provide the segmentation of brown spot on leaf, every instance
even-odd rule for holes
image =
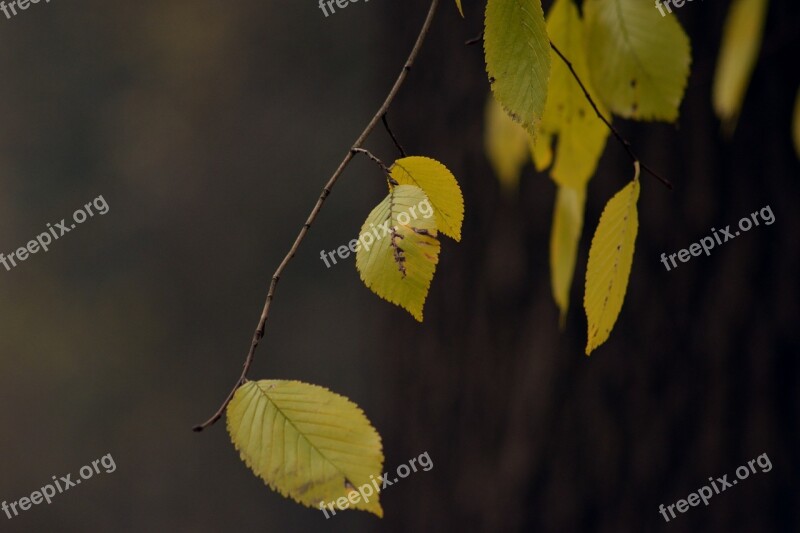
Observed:
[[[405,278],[406,274],[405,263],[406,259],[404,255],[404,251],[400,248],[397,242],[397,239],[403,239],[404,237],[396,232],[395,228],[393,228],[390,241],[393,252],[394,259],[403,278]]]

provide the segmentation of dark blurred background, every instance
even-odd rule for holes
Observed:
[[[287,251],[325,181],[380,104],[404,61],[427,10],[427,0],[371,0],[324,17],[315,2],[147,0],[126,5],[95,0],[52,0],[0,21],[0,252],[10,253],[101,194],[110,207],[10,272],[0,269],[0,399],[0,497],[10,503],[110,452],[118,467],[12,519],[0,514],[1,531],[721,531],[796,531],[800,529],[798,430],[800,383],[798,162],[790,141],[790,117],[800,79],[797,67],[799,7],[788,0],[771,1],[764,46],[734,137],[725,141],[710,108],[711,82],[728,2],[689,2],[677,12],[693,42],[692,73],[678,126],[616,121],[644,160],[674,182],[674,192],[643,176],[638,246],[625,306],[609,342],[586,359],[582,282],[592,232],[607,199],[630,179],[630,164],[620,146],[610,140],[590,192],[568,326],[562,333],[550,294],[547,252],[555,188],[549,179],[527,167],[518,195],[503,195],[482,151],[482,118],[488,88],[481,47],[462,44],[481,32],[483,2],[465,0],[466,20],[444,0],[426,45],[390,113],[395,132],[410,153],[433,156],[451,167],[464,188],[467,213],[462,243],[446,240],[421,325],[365,289],[351,259],[327,269],[318,254],[349,242],[385,190],[380,172],[360,158],[349,167],[283,279],[251,377],[297,379],[325,386],[358,402],[384,437],[387,470],[427,451],[435,465],[386,490],[382,497],[385,519],[350,511],[329,520],[270,491],[237,457],[222,423],[199,435],[189,430],[216,410],[238,374],[273,271]],[[769,204],[777,220],[667,273],[659,259]],[[658,510],[765,452],[774,466],[666,524]],[[377,129],[366,145],[389,162],[396,155],[384,132]]]

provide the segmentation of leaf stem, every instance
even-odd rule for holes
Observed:
[[[221,417],[237,390],[245,380],[254,360],[255,352],[264,334],[265,327],[278,282],[283,272],[296,253],[336,182],[362,146],[365,141],[385,115],[403,84],[419,53],[431,26],[438,5],[440,0],[431,0],[430,6],[416,41],[401,71],[383,103],[348,151],[340,164],[323,188],[317,201],[289,251],[273,274],[264,306],[252,339],[249,350],[244,363],[242,371],[233,388],[217,411],[209,419],[193,428],[194,431],[199,432],[216,423]]]

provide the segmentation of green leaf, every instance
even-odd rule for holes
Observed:
[[[411,185],[399,185],[392,188],[387,196],[369,215],[362,228],[357,248],[356,265],[364,284],[382,298],[405,309],[421,322],[423,318],[422,311],[436,267],[440,250],[440,243],[437,237],[437,224],[431,204],[421,188]]]
[[[233,443],[245,464],[274,490],[306,506],[319,508],[321,503],[327,503],[349,495],[354,489],[369,484],[380,476],[384,460],[380,436],[360,409],[346,398],[321,387],[294,381],[263,380],[247,382],[238,389],[227,408],[227,427]],[[348,505],[353,508],[370,512],[379,516],[383,514],[376,491],[373,497]]]
[[[529,133],[535,134],[537,124],[541,119],[545,105],[551,61],[549,43],[541,4],[541,0],[488,0],[486,8],[484,42],[487,71],[494,96],[508,114],[517,122],[524,126]]]
[[[553,63],[549,91],[542,127],[548,134],[558,134],[555,162],[550,174],[557,184],[581,190],[593,175],[605,147],[609,129],[596,115],[580,86],[564,63],[553,51]],[[547,15],[547,30],[553,42],[571,63],[590,95],[595,93],[590,81],[584,42],[584,28],[577,9],[572,0],[557,0]],[[601,114],[608,115],[602,104],[598,104]]]
[[[639,166],[636,162],[636,173],[633,181],[617,193],[606,205],[592,241],[587,268],[584,302],[588,325],[587,355],[607,340],[615,324],[622,307],[630,275],[638,229],[638,217],[637,204],[640,190],[639,179]]]
[[[724,25],[722,43],[715,74],[713,86],[713,103],[716,114],[722,120],[727,133],[732,133],[741,108],[748,85],[760,51],[768,3],[768,0],[735,0],[731,5]]]
[[[413,185],[421,189],[427,196],[434,210],[437,229],[457,241],[461,239],[461,229],[464,217],[464,202],[461,190],[453,174],[441,163],[431,158],[416,156],[397,159],[391,168],[391,177],[400,185]]]
[[[625,118],[674,122],[677,118],[687,82],[691,60],[689,39],[674,16],[662,16],[649,0],[586,0],[584,7],[588,64],[592,83],[601,99],[612,112]]]
[[[517,189],[521,172],[523,167],[531,157],[530,150],[530,136],[525,130],[508,116],[494,98],[490,95],[487,102],[485,114],[485,130],[484,141],[486,154],[501,184],[506,191],[513,191]]]
[[[583,226],[586,194],[585,188],[575,189],[559,185],[557,193],[552,226],[550,244],[550,255],[551,285],[554,298],[560,310],[560,326],[564,327],[569,305],[569,295],[573,279],[580,238]]]

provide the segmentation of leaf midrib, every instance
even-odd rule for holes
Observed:
[[[267,392],[263,390],[259,381],[254,383],[259,391],[284,419],[297,433],[299,437],[304,439],[310,447],[319,453],[322,458],[331,465],[344,477],[346,481],[349,481],[347,474],[341,470],[338,466],[311,441],[305,435],[292,421],[270,396]],[[285,457],[285,450],[284,452],[284,459]]]

